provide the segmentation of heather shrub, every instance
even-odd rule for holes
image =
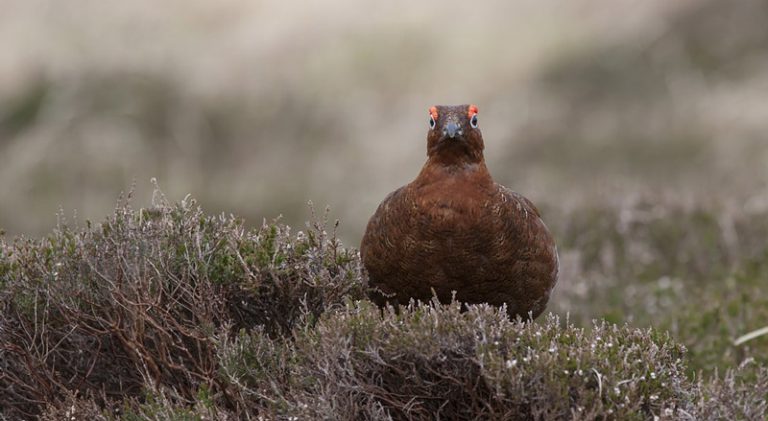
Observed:
[[[744,359],[753,358],[763,365],[768,364],[768,355],[764,352],[768,337],[762,337],[736,347],[733,340],[748,332],[768,325],[768,292],[765,281],[768,276],[768,214],[765,209],[743,209],[716,201],[705,203],[678,203],[658,197],[646,197],[614,207],[605,204],[558,213],[552,210],[553,230],[560,242],[562,275],[549,309],[561,313],[568,313],[575,324],[587,327],[594,318],[637,326],[652,326],[668,332],[689,350],[688,372],[692,375],[700,371],[712,376],[714,370],[738,367]]]
[[[411,303],[408,307],[379,309],[366,299],[366,282],[356,250],[344,248],[323,218],[316,218],[298,233],[275,221],[252,229],[233,216],[207,216],[192,199],[170,205],[160,197],[150,209],[134,209],[125,201],[104,223],[75,227],[62,220],[54,233],[43,239],[0,239],[0,419],[194,420],[284,419],[763,419],[768,397],[768,373],[763,348],[765,336],[735,347],[731,340],[745,329],[764,326],[766,294],[759,281],[768,273],[755,241],[742,252],[722,257],[726,282],[708,282],[697,260],[690,266],[671,259],[647,273],[630,259],[634,249],[663,254],[678,236],[709,235],[675,231],[670,240],[655,239],[639,224],[628,232],[584,240],[580,230],[569,228],[572,236],[563,240],[564,278],[551,308],[573,305],[574,312],[564,319],[551,314],[531,323],[507,319],[503,308],[468,306]],[[605,256],[613,241],[624,241],[628,267],[611,266],[586,255]],[[584,322],[591,313],[614,309],[618,324],[607,321]],[[573,281],[590,282],[586,299],[574,288]],[[574,255],[582,261],[579,272],[567,260]],[[695,294],[689,294],[692,279],[701,283]],[[699,219],[713,230],[710,217]],[[722,237],[712,234],[717,245]]]
[[[693,411],[684,413],[686,419],[760,420],[764,420],[768,411],[768,370],[765,366],[749,367],[754,365],[753,361],[747,360],[736,369],[727,371],[723,377],[715,375],[712,379],[705,381],[700,381],[697,387],[698,394]]]
[[[313,322],[325,309],[340,304],[344,297],[361,298],[363,290],[359,264],[353,252],[342,249],[335,237],[326,233],[321,222],[308,227],[306,233],[291,234],[288,227],[278,224],[265,224],[256,230],[246,230],[240,220],[230,216],[206,217],[194,201],[186,200],[174,206],[163,202],[151,209],[135,210],[123,203],[105,223],[78,231],[62,223],[52,235],[42,240],[17,239],[11,244],[2,243],[0,314],[0,405],[5,413],[18,417],[36,415],[45,403],[52,402],[66,393],[91,394],[102,404],[112,399],[143,396],[149,381],[158,388],[171,388],[183,401],[192,402],[200,388],[220,390],[215,334],[258,327],[273,336],[287,335],[297,325]]]
[[[306,410],[299,413],[310,418],[330,418],[336,408],[345,408],[348,419],[374,418],[383,413],[394,419],[547,419],[609,415],[622,419],[629,417],[648,417],[686,404],[691,389],[684,374],[683,357],[684,349],[665,336],[652,332],[599,323],[589,330],[562,324],[552,315],[540,323],[530,324],[508,320],[502,310],[485,306],[474,306],[466,313],[460,313],[460,306],[414,305],[398,314],[389,310],[382,315],[366,303],[349,307],[322,320],[314,330],[298,337],[295,349],[305,358],[303,378],[314,379],[305,396]]]

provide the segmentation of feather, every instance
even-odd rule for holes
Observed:
[[[370,219],[360,247],[361,255],[372,288],[371,299],[379,305],[408,303],[410,299],[430,301],[434,293],[441,302],[450,302],[454,293],[457,300],[465,304],[487,303],[498,306],[506,304],[509,317],[536,317],[543,312],[558,277],[558,258],[554,239],[544,223],[537,208],[526,198],[494,182],[484,162],[482,133],[469,125],[470,105],[456,106],[438,106],[429,111],[437,117],[436,125],[428,133],[428,160],[415,180],[388,195]],[[449,122],[459,125],[459,137],[449,136],[441,129]]]

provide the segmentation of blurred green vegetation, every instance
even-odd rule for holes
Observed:
[[[737,366],[747,359],[754,359],[763,364],[768,363],[765,352],[767,336],[736,347],[732,342],[741,335],[768,325],[768,293],[765,288],[768,277],[768,216],[767,212],[749,213],[712,204],[681,206],[659,205],[660,198],[645,198],[618,208],[601,207],[577,210],[570,214],[550,214],[555,223],[552,228],[560,242],[562,276],[553,296],[551,310],[568,315],[570,320],[580,325],[588,325],[590,321],[603,319],[616,323],[628,322],[637,326],[651,326],[667,331],[690,350],[691,372],[702,371],[709,374],[725,368]]]

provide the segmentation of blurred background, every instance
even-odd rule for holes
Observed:
[[[592,318],[664,327],[690,348],[694,369],[731,366],[751,356],[768,360],[766,337],[735,348],[733,338],[768,324],[768,62],[768,4],[764,1],[668,0],[524,0],[415,2],[192,0],[109,2],[90,0],[0,0],[0,228],[8,236],[42,236],[56,226],[58,209],[70,220],[100,222],[114,207],[121,193],[135,188],[134,205],[151,204],[154,177],[171,202],[191,194],[210,213],[234,213],[253,226],[282,215],[282,221],[301,230],[310,215],[308,201],[341,221],[338,234],[347,246],[357,246],[368,218],[386,194],[413,179],[424,162],[428,109],[433,104],[478,103],[489,168],[497,181],[529,197],[540,207],[560,246],[562,274],[549,308],[587,326]]]
[[[341,220],[340,233],[346,244],[357,245],[368,218],[386,193],[413,179],[425,160],[426,112],[431,104],[478,103],[489,166],[496,180],[526,195],[543,208],[572,207],[597,200],[620,201],[640,195],[661,194],[686,200],[710,200],[711,195],[761,205],[766,197],[768,109],[768,6],[762,1],[618,1],[574,0],[417,3],[396,1],[368,4],[347,0],[308,2],[225,0],[140,0],[131,2],[3,0],[0,23],[0,227],[11,234],[41,235],[56,225],[55,211],[97,221],[109,213],[119,195],[134,183],[138,205],[150,203],[153,176],[170,199],[178,200],[190,193],[210,212],[235,213],[255,225],[283,214],[283,221],[298,226],[309,217],[308,200]]]

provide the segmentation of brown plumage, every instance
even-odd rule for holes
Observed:
[[[555,243],[535,206],[524,197],[494,182],[485,164],[483,153],[484,145],[482,135],[477,125],[477,107],[470,105],[431,107],[430,112],[430,127],[427,137],[427,161],[414,181],[388,194],[369,221],[360,249],[363,263],[368,272],[371,286],[379,290],[371,294],[371,299],[380,306],[387,302],[407,304],[411,298],[426,301],[431,300],[434,291],[441,302],[450,302],[453,290],[461,303],[487,303],[499,306],[506,303],[509,316],[536,317],[543,312],[558,275],[558,259]]]

